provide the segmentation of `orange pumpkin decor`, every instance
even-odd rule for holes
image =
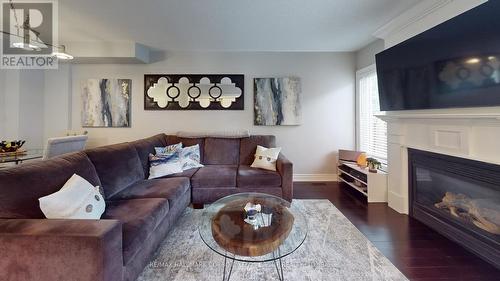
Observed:
[[[366,153],[362,153],[358,156],[357,161],[357,165],[364,168],[367,167],[367,157]]]

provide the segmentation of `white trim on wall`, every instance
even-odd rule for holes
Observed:
[[[293,181],[296,182],[333,182],[338,181],[338,177],[337,174],[294,174],[293,177]]]
[[[393,19],[377,30],[375,32],[373,35],[378,38],[387,38],[393,34],[400,32],[402,32],[410,26],[420,21],[427,16],[433,13],[454,1],[455,0],[425,0],[420,2],[416,5],[401,14]]]
[[[477,6],[488,1],[486,0],[424,0],[407,10],[377,30],[373,35],[377,38],[384,39],[386,48],[389,48],[442,23]]]

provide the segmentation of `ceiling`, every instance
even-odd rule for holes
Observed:
[[[63,0],[59,2],[59,18],[60,42],[101,41],[133,41],[163,50],[208,51],[355,51],[374,40],[373,33],[380,27],[404,11],[415,5],[420,0],[141,0]]]

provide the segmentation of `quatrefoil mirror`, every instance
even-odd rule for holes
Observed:
[[[244,75],[236,75],[212,74],[208,75],[198,74],[148,74],[144,76],[145,82],[145,90],[144,94],[145,110],[244,110]]]

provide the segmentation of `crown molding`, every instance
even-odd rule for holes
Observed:
[[[376,31],[373,35],[378,38],[385,39],[392,34],[400,32],[429,15],[449,4],[456,0],[426,0],[421,2],[420,2],[411,8],[407,10],[383,26]]]

